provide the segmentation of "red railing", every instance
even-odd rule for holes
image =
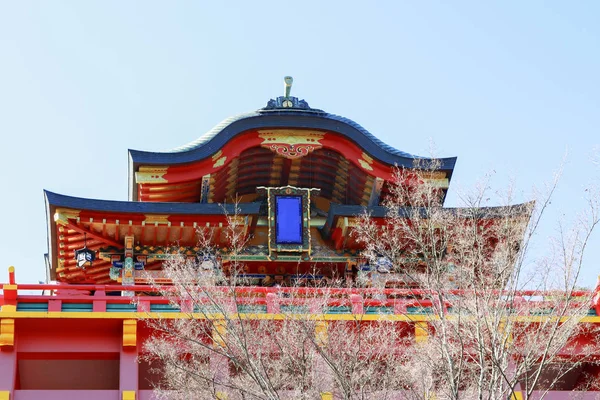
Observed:
[[[209,294],[218,295],[220,299],[226,298],[238,305],[246,305],[267,306],[267,312],[278,312],[282,306],[308,306],[318,303],[323,307],[349,307],[353,313],[363,314],[368,307],[387,307],[397,314],[407,313],[408,308],[428,308],[434,305],[431,298],[435,299],[437,291],[418,289],[391,289],[327,287],[296,287],[215,286],[198,289],[208,295],[195,302],[209,304],[215,301],[215,297]],[[106,304],[131,304],[134,299],[139,311],[149,311],[152,304],[169,304],[180,289],[172,286],[161,286],[143,285],[125,286],[116,284],[104,285],[82,284],[16,284],[14,269],[12,266],[9,270],[9,284],[2,284],[3,292],[0,296],[0,305],[14,305],[26,303],[48,303],[48,311],[61,311],[63,303],[93,304],[93,311],[106,311]],[[494,291],[494,295],[507,296],[507,307],[516,306],[521,313],[532,309],[539,310],[556,306],[557,301],[547,301],[548,297],[565,297],[565,292],[531,290],[509,291]],[[596,315],[600,316],[600,295],[598,286],[594,291],[573,290],[570,294],[571,299],[579,297],[591,299],[589,308],[596,310]],[[470,290],[446,290],[444,296],[449,294],[459,297],[475,293]],[[443,306],[447,309],[453,306],[451,301],[444,301]],[[25,293],[33,291],[50,292],[47,294],[37,294]],[[571,304],[583,306],[579,299],[575,299]],[[136,293],[134,296],[123,296],[124,291]],[[185,301],[180,301],[183,310]],[[106,295],[111,292],[119,295]]]

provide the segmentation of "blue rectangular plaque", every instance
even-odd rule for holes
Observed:
[[[276,218],[276,244],[297,244],[302,245],[303,240],[302,196],[283,196],[279,195],[275,196],[276,208],[275,216]]]

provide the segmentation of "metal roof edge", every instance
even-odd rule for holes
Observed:
[[[479,218],[483,219],[490,218],[497,218],[507,216],[525,216],[530,217],[532,210],[535,205],[535,201],[528,202],[505,206],[477,207],[456,207],[442,208],[442,211],[455,214],[467,218]],[[322,233],[328,238],[337,217],[357,217],[367,213],[373,218],[386,218],[390,209],[384,206],[374,206],[370,207],[355,205],[331,204]],[[428,214],[426,208],[401,207],[399,211],[400,216],[410,217],[412,212],[418,212],[422,218],[427,218]]]
[[[45,194],[47,203],[47,210],[52,206],[106,212],[138,213],[145,214],[179,214],[202,215],[234,215],[237,208],[237,213],[243,215],[254,215],[259,214],[261,203],[257,202],[236,204],[224,203],[226,204],[212,203],[170,203],[148,202],[120,201],[83,198],[64,195],[55,193],[45,190]]]

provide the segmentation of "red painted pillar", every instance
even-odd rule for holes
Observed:
[[[97,300],[97,298],[103,298],[107,295],[103,287],[99,286],[98,286],[94,294],[93,307],[93,312],[106,312],[106,306],[107,304],[106,300]]]
[[[217,394],[218,398],[223,399],[227,399],[228,396],[226,395],[230,381],[229,359],[225,356],[217,353],[218,352],[213,352],[210,356],[209,363],[209,367],[214,380],[215,389]]]
[[[274,314],[280,313],[280,306],[278,296],[274,293],[267,293],[266,297],[267,313],[276,313]]]
[[[349,295],[352,307],[352,313],[355,314],[364,314],[364,305],[362,296],[356,294]]]
[[[317,388],[321,394],[321,398],[329,400],[333,399],[333,393],[335,384],[331,369],[325,360],[321,355],[317,354],[316,355],[313,360],[313,369],[317,380],[316,382]],[[315,328],[315,340],[317,345],[327,347],[329,343],[328,339],[329,335],[328,330],[328,323],[325,321],[317,321]]]
[[[137,360],[138,354],[137,331],[137,320],[123,320],[123,345],[120,352],[120,372],[119,387],[122,400],[135,400],[138,398],[137,394],[139,385],[138,378],[139,365]]]
[[[13,398],[17,374],[17,352],[15,348],[15,319],[11,318],[0,318],[0,399]],[[2,287],[3,291],[3,304],[1,307],[1,312],[16,312],[17,298],[17,287],[15,279],[15,269],[12,265],[8,270],[9,274],[9,284]]]
[[[225,347],[227,332],[227,322],[223,320],[214,320],[212,328],[213,329],[212,336],[213,344],[215,351],[210,355],[209,366],[215,383],[216,393],[216,397],[219,399],[226,400],[228,397],[227,392],[227,388],[230,379],[229,360],[227,357],[220,353],[220,349]]]
[[[14,319],[0,319],[0,344],[1,348],[0,355],[0,398],[13,398],[16,383],[17,373],[17,353],[15,344],[14,325]],[[9,397],[5,395],[9,393]]]

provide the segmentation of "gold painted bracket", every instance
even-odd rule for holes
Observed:
[[[327,321],[317,321],[315,327],[315,340],[318,345],[322,347],[326,347],[328,342],[328,325]]]
[[[427,342],[429,334],[428,327],[428,323],[425,321],[416,321],[415,324],[415,339],[416,343],[422,343]]]
[[[14,347],[14,333],[15,335],[14,319],[10,318],[5,318],[0,320],[0,347],[2,351],[11,351]]]
[[[223,348],[226,345],[225,340],[227,333],[227,328],[226,321],[222,320],[216,320],[213,322],[212,333],[212,338],[214,346]]]
[[[131,349],[136,347],[137,343],[137,320],[131,319],[123,320],[123,349]]]

